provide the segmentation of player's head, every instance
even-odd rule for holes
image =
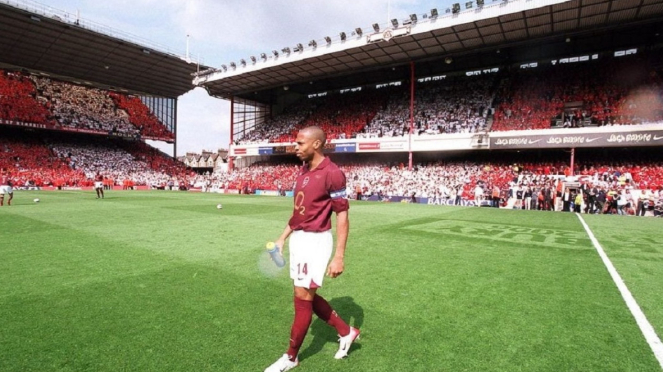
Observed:
[[[323,149],[326,142],[326,136],[323,130],[316,126],[310,126],[299,131],[296,140],[296,147],[295,145],[296,154],[301,160],[306,161],[312,160],[316,154],[321,155],[323,154]]]

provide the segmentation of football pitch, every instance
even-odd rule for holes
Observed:
[[[14,205],[0,208],[0,371],[239,371],[261,371],[286,352],[293,313],[291,281],[286,270],[277,270],[264,251],[265,242],[278,238],[291,214],[291,198],[153,191],[107,191],[105,200],[97,200],[92,192],[15,192]],[[349,238],[344,275],[336,279],[326,278],[321,293],[345,320],[363,332],[345,360],[332,359],[338,346],[335,331],[315,317],[301,350],[299,371],[478,371],[620,371],[661,371],[660,364],[582,224],[576,214],[351,201]],[[663,252],[661,219],[614,216],[582,216],[656,333],[663,335]]]

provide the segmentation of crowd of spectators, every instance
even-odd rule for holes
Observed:
[[[513,208],[551,210],[560,205],[563,211],[580,210],[590,213],[640,214],[660,206],[663,186],[663,159],[642,149],[634,158],[620,153],[614,155],[617,160],[608,161],[603,154],[585,153],[576,165],[573,178],[566,160],[543,158],[525,163],[519,163],[517,154],[507,155],[498,160],[476,156],[458,160],[419,159],[410,170],[404,163],[382,158],[357,158],[349,157],[334,159],[346,174],[349,197],[358,199],[374,196],[385,201],[395,198],[416,201],[425,198],[430,204],[457,204],[463,201],[471,201],[476,205],[508,206]],[[38,135],[18,129],[4,129],[0,141],[0,167],[11,171],[15,185],[54,186],[91,186],[96,175],[103,175],[108,186],[148,186],[154,188],[200,187],[205,191],[219,191],[234,190],[241,193],[253,193],[257,190],[272,190],[282,194],[292,188],[300,167],[294,158],[276,158],[229,172],[195,175],[180,163],[141,142],[90,136],[66,136],[56,131],[35,131]],[[571,184],[577,185],[572,189],[564,189]]]
[[[66,135],[56,131],[39,131],[39,133],[27,133],[21,129],[5,128],[0,139],[0,167],[11,172],[17,185],[84,187],[92,185],[97,174],[101,174],[115,185],[124,185],[128,182],[136,186],[163,187],[173,180],[189,188],[195,176],[181,163],[142,142],[113,139],[98,136]]]
[[[491,131],[500,131],[549,128],[559,120],[566,127],[589,125],[626,125],[659,122],[663,121],[663,107],[661,77],[652,56],[644,55],[619,58],[545,67],[511,74],[503,82],[498,91],[499,102],[497,106]]]
[[[128,115],[129,120],[140,132],[141,136],[152,137],[162,139],[174,140],[174,133],[168,130],[150,110],[145,103],[142,102],[141,99],[135,96],[130,96],[114,92],[107,93],[112,99],[119,109],[124,110]]]
[[[136,137],[140,135],[163,140],[174,140],[174,135],[138,97],[108,91],[58,80],[44,76],[13,71],[0,70],[0,119],[10,121],[64,128],[70,130],[104,133],[126,137]]]
[[[358,133],[363,132],[366,126],[374,117],[386,100],[386,95],[359,91],[301,100],[279,115],[252,129],[238,135],[235,144],[275,143],[294,142],[299,129],[313,125],[321,127],[327,134],[328,139],[340,139],[357,137]]]
[[[315,100],[304,99],[286,108],[283,113],[258,125],[256,128],[250,128],[243,132],[235,133],[235,144],[252,144],[290,142],[290,135],[306,117],[310,116],[314,112],[321,101]]]
[[[40,186],[54,184],[59,180],[78,180],[80,176],[79,172],[72,170],[66,162],[56,157],[38,138],[29,136],[18,136],[4,131],[0,137],[0,169],[6,169],[10,171],[15,185],[24,185],[30,183],[31,185]]]
[[[443,161],[418,161],[411,170],[403,162],[373,161],[352,162],[335,160],[346,174],[348,196],[353,199],[362,199],[370,197],[385,201],[394,199],[412,201],[426,200],[431,204],[458,204],[469,201],[474,205],[484,205],[526,209],[571,211],[578,210],[587,213],[612,213],[635,214],[639,209],[643,214],[646,209],[663,208],[663,199],[660,194],[663,187],[663,161],[643,158],[609,162],[605,160],[587,156],[585,161],[578,163],[573,177],[567,162],[557,159],[546,159],[525,163],[518,163],[513,159],[494,160],[486,159]],[[255,163],[248,167],[229,173],[216,173],[206,176],[199,176],[196,182],[205,186],[205,191],[238,190],[242,193],[251,193],[257,190],[272,190],[281,193],[292,188],[300,166],[295,163],[276,163],[272,162]],[[574,190],[564,189],[569,185],[575,185]],[[624,195],[621,203],[620,197],[614,195]]]
[[[52,126],[55,124],[46,105],[38,101],[39,98],[35,87],[30,79],[18,72],[6,71],[0,69],[0,119],[28,123],[42,124]]]
[[[604,58],[574,63],[545,64],[531,69],[506,69],[476,76],[451,76],[434,81],[417,82],[415,92],[414,135],[541,129],[563,126],[567,127],[642,124],[663,122],[663,84],[658,53],[642,52],[634,56]],[[297,104],[259,126],[240,135],[236,144],[292,142],[299,128],[309,125],[319,125],[333,138],[364,138],[401,136],[409,134],[410,120],[410,88],[404,85],[400,86],[341,93],[333,93],[320,97],[304,98]]]
[[[132,137],[136,136],[140,131],[128,120],[128,115],[117,107],[107,92],[99,89],[72,84],[37,75],[28,76],[33,82],[40,98],[44,99],[52,116],[56,121],[58,126],[73,129],[109,133],[115,133]]]
[[[494,79],[492,75],[469,78],[461,78],[422,83],[418,84],[415,96],[414,135],[454,133],[470,133],[483,132],[487,130],[487,119],[491,112],[492,98],[491,89],[494,83]],[[410,120],[410,96],[409,89],[400,89],[392,94],[386,106],[381,110],[377,114],[359,137],[390,137],[403,136],[409,134]]]

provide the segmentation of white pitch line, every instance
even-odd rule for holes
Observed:
[[[611,276],[638,325],[641,331],[659,363],[660,366],[663,370],[663,344],[638,304],[625,284],[621,277],[605,252],[580,214],[576,214],[583,226],[598,253]]]

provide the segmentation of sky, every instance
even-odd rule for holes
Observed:
[[[349,33],[357,27],[370,30],[373,22],[385,27],[391,18],[404,19],[413,13],[421,15],[436,7],[441,14],[453,3],[462,1],[446,0],[275,0],[116,0],[104,1],[82,0],[41,0],[37,3],[30,0],[25,0],[32,6],[44,5],[55,10],[77,15],[82,19],[136,36],[134,40],[145,40],[161,46],[163,50],[182,56],[186,56],[188,35],[189,54],[191,58],[211,67],[215,67],[265,52],[301,43],[305,45],[312,39],[320,40],[328,35],[336,35],[342,31]],[[188,152],[215,151],[229,146],[230,120],[230,102],[211,97],[201,88],[196,88],[178,98],[177,156],[181,156]],[[163,143],[149,142],[172,156],[174,146]]]

